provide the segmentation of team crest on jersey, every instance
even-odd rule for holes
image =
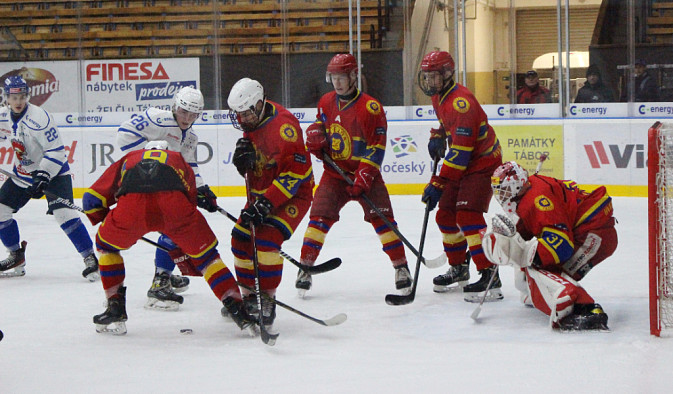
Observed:
[[[25,145],[20,141],[15,139],[12,139],[11,143],[16,155],[19,161],[23,162],[23,161],[26,151]]]
[[[540,195],[535,198],[534,202],[535,206],[538,210],[546,212],[546,211],[550,211],[554,209],[554,205],[553,204],[546,196],[542,195]]]
[[[329,140],[331,141],[331,145],[332,157],[337,160],[342,159],[349,159],[351,156],[351,150],[352,144],[351,137],[346,129],[338,123],[332,123],[330,126],[330,133]]]
[[[299,212],[298,207],[297,209],[296,205],[291,204],[287,206],[286,205],[285,212],[288,216],[292,218],[296,218],[298,216]]]
[[[297,135],[298,135],[296,130],[295,127],[288,123],[284,124],[280,127],[280,134],[282,139],[289,142],[295,142],[297,139]]]
[[[375,100],[369,100],[366,104],[367,111],[374,115],[379,115],[381,112],[381,107],[379,103]]]
[[[456,97],[453,102],[453,106],[456,111],[460,113],[465,113],[469,111],[470,107],[469,103],[465,98],[461,97]]]

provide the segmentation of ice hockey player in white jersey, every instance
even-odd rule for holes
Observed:
[[[85,268],[81,274],[92,282],[99,278],[98,262],[93,249],[93,244],[87,230],[76,211],[67,207],[59,198],[73,202],[72,182],[67,155],[57,127],[50,114],[43,109],[28,102],[30,97],[27,82],[19,75],[5,78],[3,94],[7,105],[0,109],[0,140],[10,141],[14,152],[13,177],[5,181],[0,188],[0,239],[9,252],[9,256],[0,262],[0,276],[25,276],[25,255],[26,241],[20,241],[19,227],[13,215],[26,205],[31,198],[40,198],[47,194],[48,207],[47,214],[52,214],[84,260]]]
[[[205,183],[200,175],[196,159],[196,151],[198,139],[192,128],[193,124],[200,115],[204,106],[203,96],[200,90],[187,86],[182,88],[175,94],[172,112],[151,107],[141,114],[135,114],[128,120],[121,124],[117,133],[117,144],[123,154],[143,148],[148,141],[163,140],[169,142],[168,150],[180,152],[185,160],[191,167],[195,174],[198,193],[198,207],[214,213],[218,209],[216,196]],[[188,288],[189,278],[177,275],[172,275],[175,265],[174,260],[185,255],[169,237],[162,234],[157,242],[170,252],[157,248],[155,256],[155,274],[152,285],[148,292],[147,308],[163,310],[177,310],[183,301],[183,297],[175,293],[184,291]]]

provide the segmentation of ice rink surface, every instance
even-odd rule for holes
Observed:
[[[388,306],[384,301],[385,294],[394,293],[394,271],[371,226],[363,222],[359,205],[350,202],[328,236],[319,263],[333,257],[342,257],[342,266],[331,272],[314,276],[313,287],[304,300],[297,297],[294,285],[297,268],[287,261],[277,299],[323,320],[343,311],[349,319],[340,326],[324,327],[278,307],[275,329],[281,333],[274,348],[250,337],[220,315],[220,304],[202,278],[193,278],[179,312],[162,312],[143,309],[153,272],[154,247],[141,241],[123,254],[126,264],[128,335],[118,337],[96,334],[91,317],[106,309],[101,282],[90,283],[79,275],[85,265],[53,218],[45,215],[46,200],[32,201],[17,215],[22,239],[28,240],[26,277],[0,279],[0,328],[6,336],[0,343],[0,393],[176,393],[197,392],[306,393],[467,393],[670,393],[672,383],[673,338],[656,338],[649,335],[647,240],[647,202],[645,198],[613,198],[620,244],[613,256],[592,270],[581,283],[609,315],[610,333],[582,333],[562,334],[549,330],[547,315],[522,305],[513,284],[512,267],[501,267],[504,301],[484,304],[478,323],[469,318],[476,305],[464,302],[460,293],[434,294],[431,279],[446,270],[446,266],[432,270],[422,267],[416,300],[407,306]],[[401,232],[418,248],[424,209],[419,196],[393,196],[393,205]],[[205,213],[221,242],[219,249],[225,263],[233,270],[233,261],[229,247],[232,224],[224,215]],[[442,253],[440,232],[431,219],[424,255],[431,259]],[[307,217],[292,238],[282,249],[298,260]],[[237,216],[243,204],[243,198],[219,198],[219,205]],[[412,272],[417,261],[410,251],[406,251]],[[185,327],[194,330],[191,336],[179,333]],[[479,278],[472,264],[472,281]],[[85,220],[92,235],[96,232]],[[146,235],[156,241],[157,234]]]

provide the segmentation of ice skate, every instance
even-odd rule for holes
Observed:
[[[190,281],[188,277],[179,275],[171,275],[170,278],[171,287],[175,293],[181,293],[185,291],[189,288],[189,285]]]
[[[572,313],[559,320],[555,325],[556,328],[563,332],[574,331],[597,331],[608,332],[610,331],[607,325],[608,317],[599,304],[575,304]]]
[[[176,311],[179,309],[179,305],[183,303],[183,297],[176,294],[172,289],[170,283],[170,274],[167,272],[163,272],[159,274],[155,274],[152,286],[147,293],[148,299],[145,305],[145,309],[153,309],[167,311]]]
[[[85,269],[81,272],[83,277],[91,282],[94,282],[100,278],[98,259],[93,251],[90,255],[84,258]]]
[[[264,324],[266,331],[270,333],[274,333],[273,324],[275,320],[276,314],[276,309],[275,296],[273,296],[273,301],[262,297],[262,323]]]
[[[11,251],[8,257],[0,262],[0,277],[16,277],[25,275],[25,251],[27,243],[26,241],[21,241],[21,247],[15,251]]]
[[[433,281],[434,286],[433,291],[437,293],[443,293],[462,289],[467,285],[470,277],[469,270],[469,266],[466,262],[455,266],[450,266],[446,273],[435,277]]]
[[[103,333],[115,335],[123,335],[127,333],[125,323],[128,319],[125,307],[125,298],[126,288],[122,286],[119,288],[117,293],[108,299],[107,309],[101,314],[93,316],[93,321],[96,326],[96,331],[99,333]]]
[[[256,320],[248,314],[244,303],[232,297],[228,297],[223,300],[223,307],[221,311],[222,315],[231,318],[241,330],[246,330],[251,335],[255,335],[254,328]]]
[[[410,272],[406,263],[403,265],[395,268],[395,283],[396,287],[400,292],[401,294],[406,295],[410,294],[412,285],[412,280]]]
[[[480,303],[486,289],[492,276],[495,276],[493,281],[483,302],[491,302],[501,300],[504,298],[501,290],[502,284],[497,271],[497,266],[492,266],[479,271],[481,278],[476,282],[468,285],[463,288],[464,300],[468,302],[473,302]]]
[[[303,298],[306,292],[311,289],[312,283],[312,278],[310,274],[300,269],[298,272],[296,281],[294,286],[297,288],[299,297]]]

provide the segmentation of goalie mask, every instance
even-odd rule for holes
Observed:
[[[425,55],[421,63],[421,68],[417,77],[419,86],[424,93],[428,96],[432,96],[440,92],[448,82],[452,80],[454,73],[455,63],[451,55],[445,51],[432,51]]]
[[[179,126],[182,130],[185,130],[191,126],[201,113],[204,107],[204,99],[202,93],[197,89],[188,86],[184,86],[174,95],[173,114]]]
[[[527,171],[514,161],[510,161],[503,164],[495,170],[491,178],[491,186],[496,199],[508,215],[516,214],[517,204],[529,186],[528,175]]]
[[[229,113],[229,117],[234,127],[240,130],[249,132],[255,130],[263,118],[265,105],[266,101],[263,87],[259,82],[248,78],[244,78],[235,83],[230,92],[227,102],[230,109]]]

